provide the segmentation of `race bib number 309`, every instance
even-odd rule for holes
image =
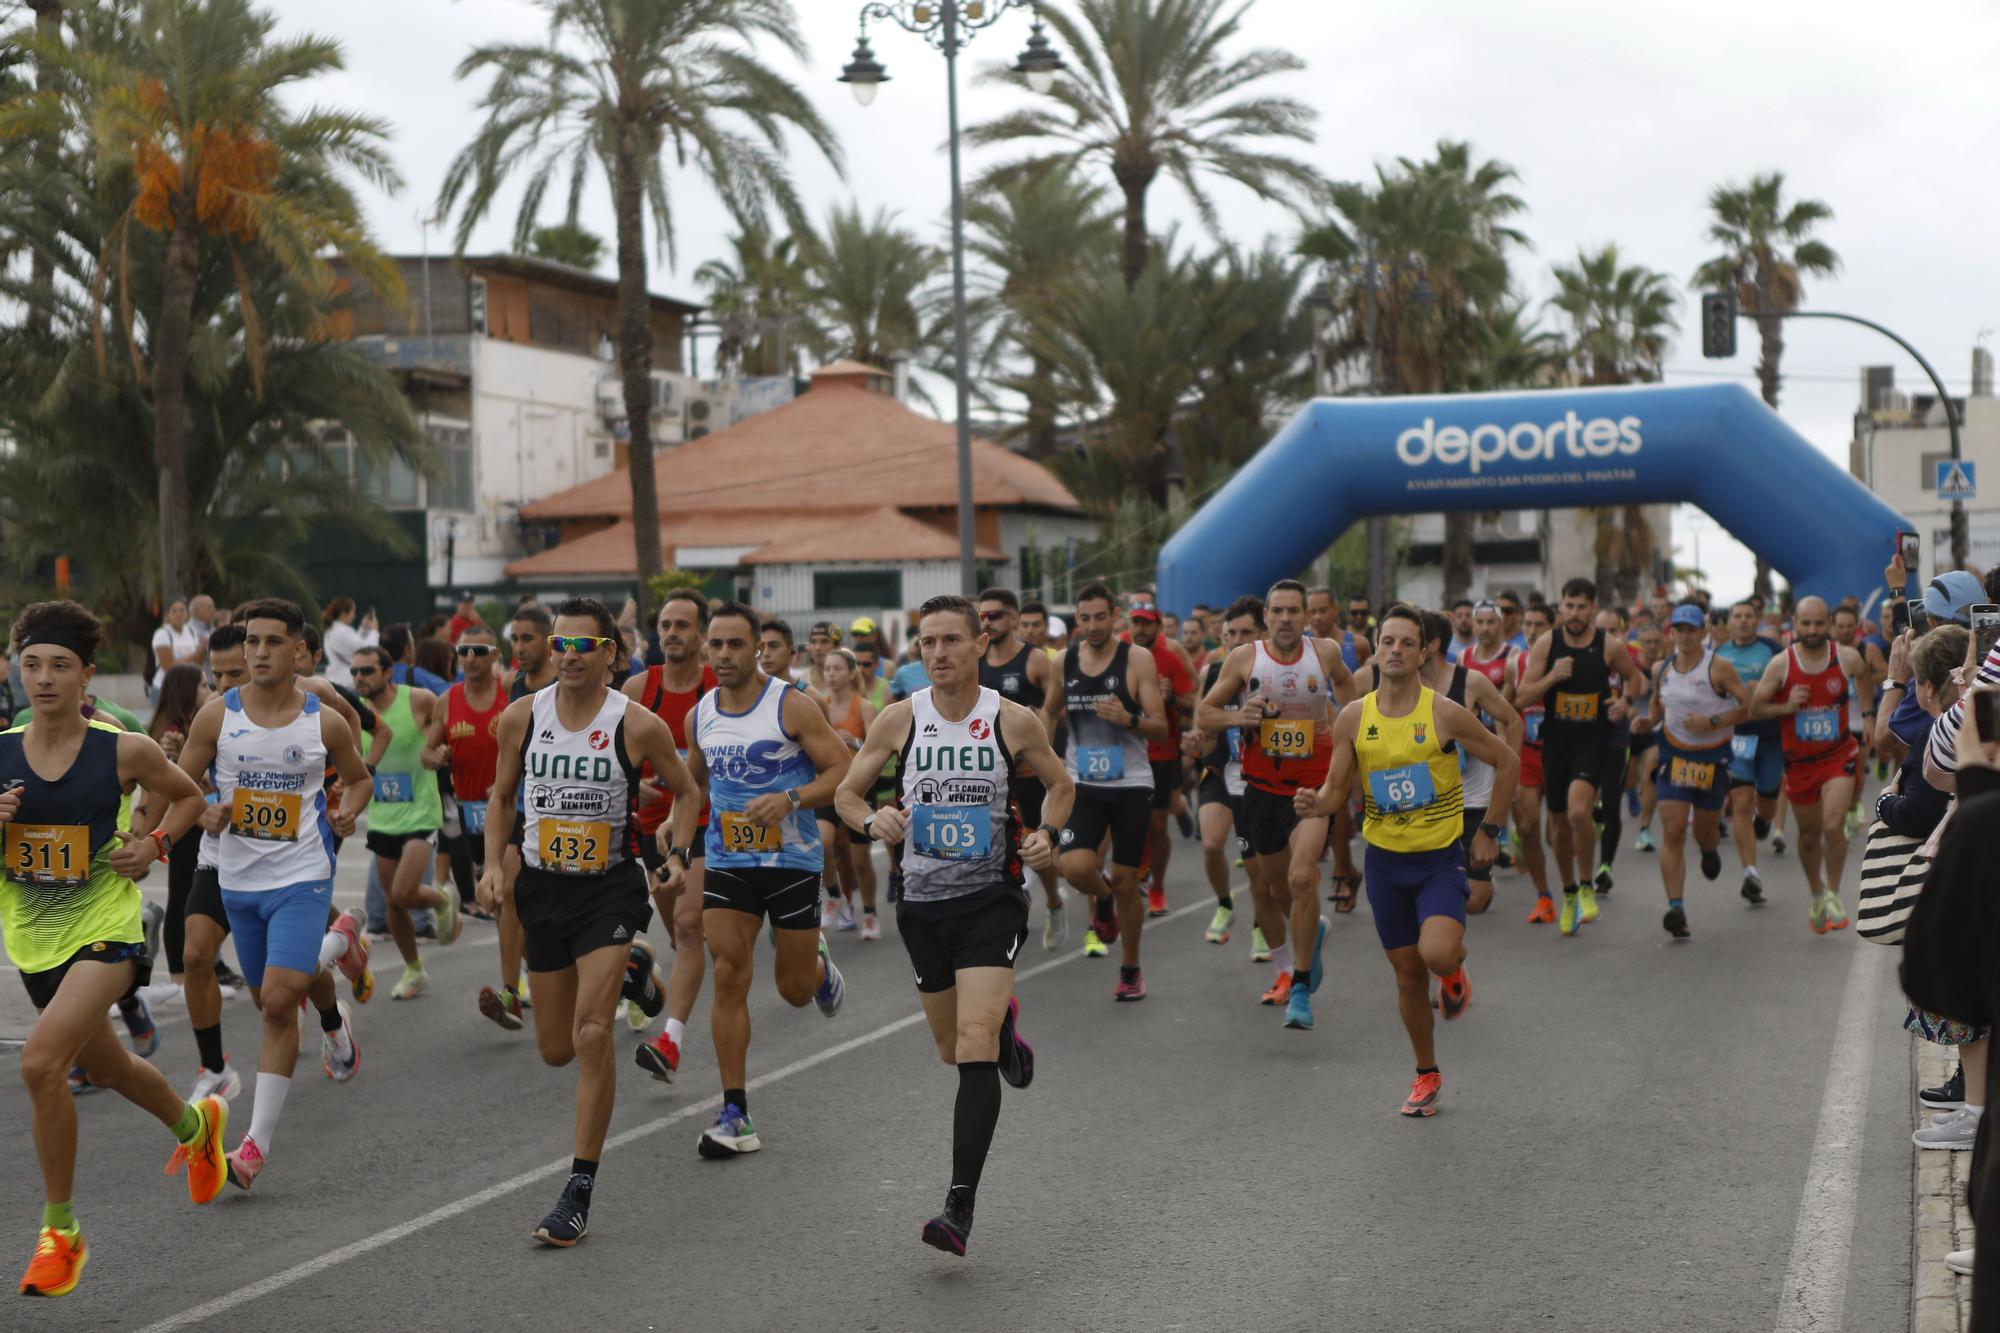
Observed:
[[[263,841],[297,841],[302,811],[300,793],[259,790],[238,786],[233,791],[230,828],[237,836]]]

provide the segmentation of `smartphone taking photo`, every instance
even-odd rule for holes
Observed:
[[[1911,574],[1916,574],[1919,558],[1919,538],[1916,532],[1903,531],[1898,533],[1896,550],[1902,561],[1907,572]]]
[[[2000,640],[2000,604],[1976,604],[1969,608],[1969,621],[1971,630],[1977,645],[1975,660],[1983,665],[1997,640]]]
[[[1987,686],[1974,689],[1970,694],[1975,734],[1981,742],[1992,743],[2000,740],[2000,687]]]
[[[1911,604],[1906,601],[1897,601],[1890,604],[1889,613],[1889,638],[1899,637],[1912,627]]]

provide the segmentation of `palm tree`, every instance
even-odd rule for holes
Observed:
[[[1587,385],[1610,385],[1659,380],[1671,335],[1676,329],[1677,292],[1667,275],[1641,266],[1624,266],[1614,243],[1593,252],[1579,250],[1575,264],[1553,266],[1558,290],[1548,304],[1569,322],[1568,361],[1576,379]],[[1622,602],[1632,599],[1653,559],[1656,537],[1641,505],[1626,505],[1616,512],[1606,506],[1595,509],[1597,578],[1600,587]]]
[[[938,255],[884,208],[867,218],[855,204],[832,210],[824,233],[812,249],[810,291],[815,328],[810,334],[816,354],[824,359],[849,358],[885,369],[894,358],[919,354],[936,319],[937,305],[932,285],[939,271]]]
[[[586,270],[594,270],[603,256],[604,243],[601,237],[580,225],[567,222],[535,228],[530,237],[530,253],[536,257]]]
[[[1724,184],[1710,191],[1708,238],[1721,252],[1700,266],[1693,279],[1703,289],[1735,292],[1744,310],[1788,312],[1797,308],[1804,295],[1804,276],[1832,276],[1842,262],[1834,249],[1811,236],[1817,225],[1832,220],[1833,209],[1819,200],[1785,201],[1783,172],[1752,175],[1746,185]],[[1763,399],[1774,411],[1778,407],[1784,345],[1781,318],[1758,318],[1761,349],[1757,368]],[[1760,557],[1756,564],[1756,591],[1768,597],[1770,590],[1770,568]]]
[[[1000,174],[1092,161],[1107,166],[1124,199],[1123,276],[1128,286],[1137,285],[1150,251],[1147,193],[1164,172],[1189,195],[1208,231],[1220,235],[1219,215],[1201,177],[1216,174],[1253,190],[1261,199],[1316,199],[1324,184],[1311,166],[1263,147],[1272,139],[1311,144],[1316,111],[1297,99],[1259,92],[1236,96],[1269,77],[1304,69],[1304,60],[1290,52],[1262,47],[1234,56],[1222,49],[1237,37],[1249,0],[1075,0],[1076,16],[1055,8],[1043,11],[1077,69],[1077,77],[1058,80],[1051,94],[1057,106],[1018,111],[967,131],[968,144],[983,146],[1027,140],[1059,143],[1001,168]],[[1023,77],[997,65],[982,74],[984,80],[1019,83]]]
[[[1056,450],[1056,419],[1048,408],[1051,367],[1027,348],[1024,319],[1047,305],[1076,276],[1114,260],[1119,224],[1107,207],[1107,191],[1066,166],[983,183],[966,202],[967,249],[978,266],[969,312],[976,327],[983,331],[982,378],[990,378],[1010,352],[1028,356],[1028,377],[1041,388],[1027,396],[1025,423],[1026,448],[1031,457],[1046,459]]]
[[[385,121],[320,105],[292,111],[283,100],[289,86],[343,68],[339,44],[323,38],[274,39],[275,18],[246,0],[137,0],[120,44],[63,44],[32,38],[33,54],[67,76],[0,114],[0,133],[59,134],[68,126],[90,126],[100,182],[121,182],[125,204],[104,240],[96,291],[117,287],[128,348],[137,365],[141,354],[130,311],[137,300],[124,265],[104,261],[132,250],[134,226],[167,238],[149,339],[153,453],[157,468],[160,595],[168,601],[194,589],[185,411],[196,286],[210,247],[219,250],[236,273],[248,369],[261,382],[269,314],[255,304],[247,273],[254,255],[272,257],[306,292],[329,293],[335,284],[334,257],[358,280],[393,303],[403,299],[399,275],[371,242],[344,170],[391,190],[399,183],[385,151]]]
[[[575,224],[592,172],[601,170],[610,187],[616,222],[620,369],[631,437],[629,459],[641,617],[649,613],[651,581],[663,568],[657,518],[660,508],[649,422],[653,349],[647,289],[645,214],[650,209],[658,243],[672,264],[676,258],[674,218],[666,164],[694,165],[741,227],[761,220],[774,205],[794,229],[805,227],[805,214],[786,161],[786,130],[798,130],[839,169],[841,157],[830,128],[796,85],[759,60],[755,45],[765,41],[802,60],[807,53],[790,0],[534,0],[550,19],[549,36],[539,45],[480,46],[457,68],[460,79],[490,70],[481,130],[453,161],[439,193],[439,213],[460,212],[455,244],[461,253],[503,184],[518,173],[526,182],[515,222],[513,246],[525,250],[549,188],[567,176],[565,222]]]
[[[811,275],[808,263],[800,256],[800,235],[773,236],[765,226],[758,224],[745,227],[728,238],[734,258],[706,260],[695,272],[695,279],[707,292],[709,310],[721,325],[716,364],[744,373],[771,376],[797,374],[799,367],[799,347],[811,330]],[[810,250],[817,240],[805,231],[806,248]]]

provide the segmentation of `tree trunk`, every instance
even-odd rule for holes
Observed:
[[[1476,514],[1470,513],[1446,513],[1444,517],[1444,537],[1441,554],[1443,581],[1442,605],[1448,607],[1459,598],[1469,595],[1473,573]]]
[[[1053,365],[1047,357],[1034,354],[1031,358],[1031,380],[1035,391],[1029,395],[1026,413],[1026,441],[1028,456],[1044,462],[1054,454],[1057,440],[1057,425],[1054,409],[1050,406]]]
[[[1157,174],[1157,166],[1114,167],[1114,175],[1124,195],[1123,274],[1128,290],[1135,287],[1146,266],[1149,254],[1149,237],[1147,227],[1146,198],[1150,185]]]
[[[1617,563],[1615,556],[1619,541],[1614,508],[1600,507],[1591,511],[1594,519],[1594,539],[1593,543],[1594,565],[1592,577],[1597,586],[1601,604],[1612,605],[1616,597]]]
[[[190,503],[185,473],[185,446],[182,425],[191,324],[200,241],[192,226],[176,221],[169,235],[163,274],[161,308],[152,343],[152,383],[157,479],[161,609],[193,591]],[[183,204],[176,200],[175,214],[194,211],[191,196]]]
[[[37,335],[48,335],[52,325],[54,270],[52,257],[38,244],[31,248],[30,265],[31,296],[27,313],[27,325]],[[37,35],[46,42],[60,42],[65,5],[62,0],[29,0],[34,11]],[[37,166],[52,169],[59,143],[50,135],[37,144],[35,154]],[[46,61],[38,61],[36,79],[37,90],[47,95],[54,86],[54,71]]]
[[[634,594],[640,625],[649,625],[652,613],[652,579],[663,570],[656,468],[650,425],[653,344],[647,288],[642,177],[632,149],[621,144],[615,159],[614,193],[618,279],[618,352],[629,431],[628,468],[634,523],[637,585]]]

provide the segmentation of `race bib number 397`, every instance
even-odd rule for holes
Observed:
[[[782,841],[780,827],[760,824],[739,811],[718,811],[717,815],[722,847],[727,852],[767,854],[775,854],[780,851]]]

